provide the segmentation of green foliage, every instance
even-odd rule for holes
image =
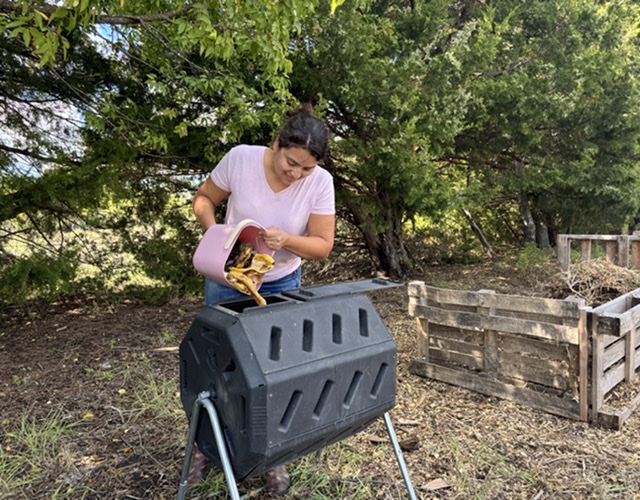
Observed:
[[[517,270],[521,272],[526,272],[538,269],[548,264],[549,252],[546,252],[533,243],[527,243],[519,253],[516,263]]]
[[[93,287],[151,283],[153,300],[202,287],[189,262],[199,233],[187,206],[197,185],[233,143],[271,143],[284,113],[302,102],[313,102],[335,136],[327,166],[336,180],[339,216],[358,230],[376,267],[391,276],[406,276],[413,265],[402,228],[421,217],[434,221],[423,241],[442,250],[445,260],[474,259],[483,252],[456,211],[462,208],[472,213],[493,246],[519,243],[530,237],[522,221],[548,227],[550,232],[618,232],[640,221],[640,174],[637,158],[640,129],[639,56],[637,31],[640,9],[634,2],[549,1],[457,2],[438,0],[429,2],[312,0],[236,2],[232,8],[221,2],[69,0],[62,5],[21,1],[0,6],[0,63],[2,70],[0,120],[7,131],[0,145],[0,242],[8,257],[2,268],[39,275],[47,296],[60,296],[63,280],[53,287],[45,272],[24,264],[45,247],[47,255],[66,255],[95,270]],[[80,236],[78,228],[109,235],[98,249]],[[12,250],[16,227],[24,241],[39,242],[20,254]],[[118,271],[113,255],[125,255]]]
[[[332,160],[328,165],[335,177],[339,204],[343,209],[342,215],[362,232],[374,260],[391,275],[401,276],[410,269],[400,231],[403,223],[419,214],[432,215],[445,206],[451,194],[450,184],[440,173],[437,155],[452,147],[452,142],[461,125],[464,98],[459,89],[450,86],[451,74],[456,72],[456,47],[445,54],[434,55],[427,65],[428,46],[439,44],[451,23],[446,7],[440,2],[421,3],[414,8],[394,2],[373,2],[365,10],[346,4],[337,11],[331,24],[322,21],[327,12],[319,9],[317,17],[307,23],[297,42],[292,77],[292,91],[300,101],[317,101],[322,104],[326,119],[337,138],[332,147]]]
[[[531,2],[502,2],[482,13],[480,35],[471,39],[472,49],[483,49],[484,57],[478,57],[476,70],[487,77],[474,78],[468,88],[470,95],[467,121],[471,126],[458,138],[459,154],[467,158],[481,189],[487,188],[516,203],[524,193],[534,217],[561,232],[583,228],[596,232],[621,227],[638,211],[638,177],[632,174],[636,167],[637,138],[640,128],[638,109],[637,52],[631,54],[629,44],[639,15],[636,5],[607,2],[598,5],[585,1],[554,3],[535,1]]]
[[[455,211],[448,211],[435,218],[417,217],[413,222],[405,224],[406,238],[412,249],[412,253],[420,256],[422,266],[446,263],[472,263],[481,261],[485,254],[481,245],[472,232],[465,220]]]
[[[71,293],[74,289],[73,281],[76,276],[78,265],[76,256],[71,254],[56,256],[51,256],[43,252],[37,252],[28,257],[18,258],[12,261],[4,260],[0,261],[0,268],[3,278],[0,282],[0,303],[22,304],[35,299],[54,301],[67,294]]]

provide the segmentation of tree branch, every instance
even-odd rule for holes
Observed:
[[[95,22],[97,24],[120,25],[135,25],[147,23],[152,23],[169,21],[184,14],[194,7],[190,5],[179,11],[172,11],[164,13],[136,16],[114,15],[116,16],[106,15],[97,15]],[[15,2],[8,0],[0,0],[0,13],[6,14],[10,14],[14,12],[21,12],[22,8],[17,6]],[[57,9],[62,8],[54,5],[45,5],[43,6],[29,6],[30,10],[37,10],[47,15],[53,14]],[[66,9],[70,11],[73,9]]]
[[[80,162],[69,159],[68,158],[63,160],[59,158],[53,157],[46,157],[39,154],[33,151],[26,149],[20,149],[9,146],[5,144],[0,143],[0,151],[3,151],[7,153],[17,154],[25,156],[39,161],[46,162],[63,165],[71,165],[80,166],[81,164]]]

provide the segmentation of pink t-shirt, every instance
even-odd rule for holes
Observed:
[[[274,192],[268,184],[264,168],[264,156],[267,148],[263,146],[241,145],[233,148],[227,153],[211,173],[211,179],[220,188],[231,193],[228,202],[225,223],[235,224],[245,219],[252,219],[265,227],[276,226],[290,234],[302,236],[306,234],[308,221],[311,214],[328,215],[335,215],[335,199],[332,175],[320,166],[315,167],[312,174],[290,185],[280,192]],[[301,265],[301,258],[282,248],[274,256],[276,263],[275,268],[265,276],[265,282],[274,281],[287,275],[296,270]]]

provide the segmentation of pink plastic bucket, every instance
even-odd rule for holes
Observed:
[[[193,256],[193,265],[198,272],[208,278],[220,284],[233,287],[226,278],[225,265],[234,246],[237,241],[249,244],[256,252],[273,256],[275,252],[268,248],[258,233],[265,228],[258,223],[248,218],[235,225],[231,224],[217,224],[210,227],[203,236]]]

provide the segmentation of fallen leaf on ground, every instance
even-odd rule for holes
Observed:
[[[447,488],[451,487],[451,484],[446,481],[446,480],[442,478],[438,478],[429,482],[425,487],[427,489],[431,491]]]

